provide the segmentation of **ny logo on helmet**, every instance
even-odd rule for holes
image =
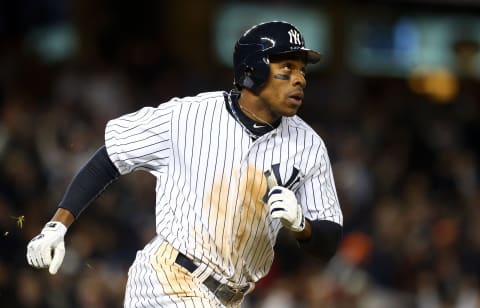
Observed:
[[[299,32],[293,29],[292,29],[288,31],[289,36],[289,40],[291,44],[302,45],[300,34]]]

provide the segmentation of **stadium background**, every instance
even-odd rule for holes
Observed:
[[[297,248],[292,240],[283,234],[277,246],[277,258],[269,276],[262,280],[244,305],[248,308],[326,307],[337,308],[365,307],[480,308],[480,159],[480,69],[478,55],[480,35],[480,1],[279,1],[164,1],[21,0],[0,2],[0,307],[121,307],[127,270],[137,249],[141,248],[154,234],[153,179],[145,173],[135,173],[116,182],[75,222],[67,238],[67,255],[59,275],[53,276],[26,266],[25,245],[51,216],[73,174],[103,141],[103,129],[107,120],[145,105],[155,105],[173,96],[192,95],[202,91],[231,88],[232,74],[230,64],[233,43],[246,26],[271,19],[285,19],[299,26],[306,37],[307,45],[325,53],[324,63],[309,71],[306,98],[300,114],[320,133],[329,148],[344,216],[345,236],[337,256],[327,265],[318,264]]]

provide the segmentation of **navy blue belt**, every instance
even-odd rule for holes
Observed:
[[[236,302],[242,299],[245,294],[250,288],[248,285],[244,287],[239,288],[235,288],[230,286],[226,284],[221,283],[212,276],[210,274],[203,282],[204,285],[225,305]],[[175,263],[185,268],[192,274],[198,267],[193,261],[183,254],[179,252],[176,258]]]

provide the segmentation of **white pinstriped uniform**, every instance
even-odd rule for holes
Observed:
[[[129,272],[125,301],[125,307],[223,307],[201,282],[210,274],[223,283],[233,286],[252,284],[267,274],[273,260],[274,246],[281,223],[269,217],[266,205],[263,201],[267,188],[264,172],[276,167],[281,183],[289,183],[302,206],[306,218],[328,220],[341,224],[343,219],[337,196],[328,155],[323,140],[298,116],[283,117],[279,127],[255,140],[227,109],[225,104],[231,104],[227,92],[204,92],[194,97],[175,98],[155,108],[145,107],[134,113],[122,116],[109,122],[106,128],[106,148],[111,159],[122,175],[140,169],[148,171],[157,178],[156,191],[156,237],[139,253]],[[178,250],[193,260],[200,267],[192,274],[174,262]]]

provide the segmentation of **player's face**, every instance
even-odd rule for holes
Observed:
[[[270,73],[269,78],[260,92],[259,97],[264,105],[268,114],[267,117],[274,121],[283,116],[292,116],[297,113],[302,103],[304,95],[304,89],[306,86],[306,64],[304,60],[303,54],[287,54],[289,55],[276,56],[270,58]]]

